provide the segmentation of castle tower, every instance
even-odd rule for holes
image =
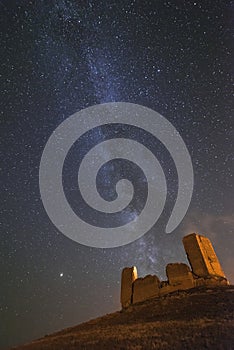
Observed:
[[[218,259],[211,243],[208,238],[198,234],[194,233],[184,236],[183,241],[184,247],[190,264],[192,268],[192,272],[196,275],[200,277],[204,277],[215,276],[225,278],[225,276]]]
[[[137,270],[135,266],[131,267],[128,267],[124,268],[122,272],[121,283],[121,303],[123,308],[125,308],[129,306],[132,302],[132,297],[133,283],[137,278]]]

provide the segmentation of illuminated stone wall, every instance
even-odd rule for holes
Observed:
[[[209,239],[203,236],[193,233],[188,235],[183,238],[183,242],[186,253],[194,274],[200,277],[214,276],[225,277],[225,276],[218,259],[211,243]]]
[[[136,279],[133,283],[133,297],[132,302],[134,303],[142,301],[159,295],[160,281],[157,277],[157,276],[148,275],[145,277]]]
[[[133,287],[133,283],[137,278],[137,271],[136,267],[132,266],[134,267],[128,267],[124,268],[122,272],[121,285],[121,301],[122,307],[127,307],[132,303]]]

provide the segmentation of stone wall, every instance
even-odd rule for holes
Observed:
[[[133,283],[133,298],[132,302],[134,303],[142,301],[159,295],[160,281],[157,277],[157,276],[148,275],[145,277],[136,279]]]
[[[194,274],[200,277],[214,276],[225,277],[224,273],[221,267],[212,245],[209,239],[203,236],[193,233],[188,235],[183,238],[183,242],[186,253]]]
[[[125,308],[129,306],[132,302],[133,290],[133,283],[137,278],[137,270],[135,266],[131,267],[128,267],[124,268],[122,272],[121,285],[121,303],[123,308]]]
[[[166,272],[168,280],[160,282],[159,278],[154,275],[148,275],[143,278],[137,278],[137,271],[136,267],[130,267],[124,268],[122,272],[121,289],[121,303],[123,308],[127,308],[132,304],[146,300],[150,298],[157,297],[179,290],[187,290],[195,287],[206,286],[225,285],[229,284],[221,267],[212,245],[209,239],[203,236],[194,233],[184,237],[183,240],[184,247],[190,264],[192,269],[187,265],[183,263],[171,263],[167,265]]]
[[[168,280],[169,285],[173,286],[182,285],[187,288],[191,288],[194,286],[193,282],[194,280],[193,275],[188,265],[187,265],[183,263],[172,263],[167,265],[166,269],[166,273]]]

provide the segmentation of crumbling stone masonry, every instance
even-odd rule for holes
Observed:
[[[225,276],[218,259],[216,255],[212,245],[209,239],[203,236],[193,233],[188,235],[183,238],[183,242],[184,246],[187,256],[189,262],[192,268],[194,274],[200,277],[217,276],[226,278]]]
[[[193,275],[188,265],[187,265],[183,263],[171,263],[166,266],[166,274],[168,278],[168,281],[169,285],[173,286],[182,285],[188,288],[192,288],[193,286],[193,279],[194,281]]]
[[[143,278],[139,278],[134,281],[133,284],[133,291],[132,302],[134,303],[142,301],[159,295],[160,281],[157,276],[148,275]]]
[[[154,275],[148,275],[143,278],[138,278],[136,266],[123,268],[121,283],[121,300],[122,308],[126,308],[133,304],[155,297],[159,297],[166,294],[176,291],[190,289],[198,286],[227,285],[229,284],[221,267],[212,245],[209,239],[203,236],[193,233],[182,238],[187,257],[192,269],[187,265],[183,263],[171,263],[166,266],[167,281],[160,281],[158,277]]]
[[[121,303],[123,308],[129,307],[132,302],[133,288],[133,283],[137,278],[137,271],[136,267],[127,267],[122,270],[121,286]]]

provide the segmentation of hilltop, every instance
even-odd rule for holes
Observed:
[[[230,350],[234,348],[234,286],[225,286],[219,287],[205,287],[195,288],[184,291],[177,291],[160,297],[156,297],[130,306],[127,310],[122,310],[61,331],[44,337],[29,344],[15,348],[13,349],[22,350],[81,350],[123,350],[176,349],[180,350],[191,349],[223,349]]]

